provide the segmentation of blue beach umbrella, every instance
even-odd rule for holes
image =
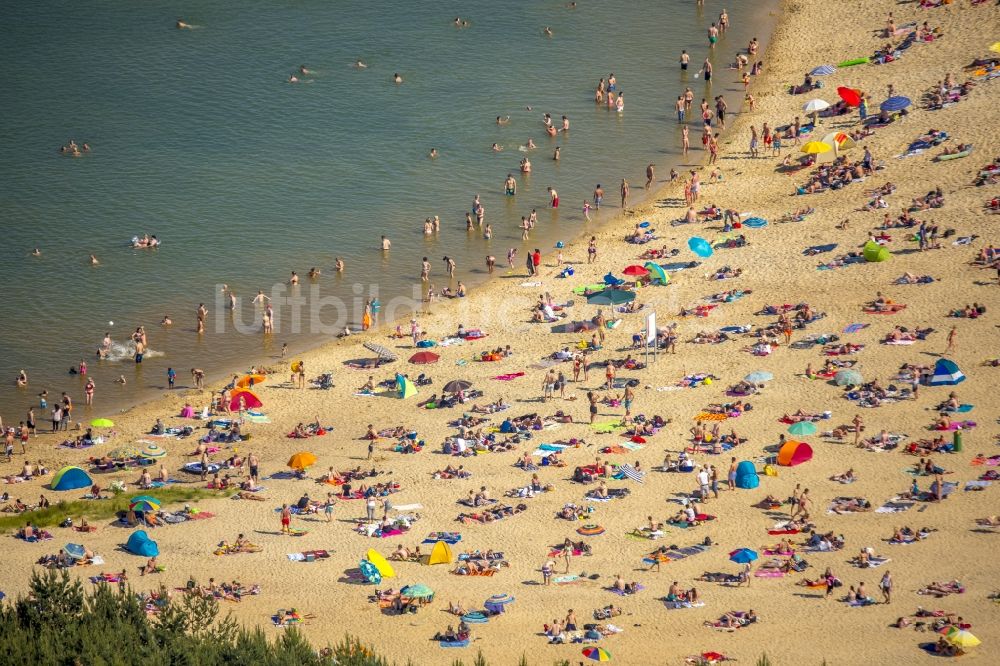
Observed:
[[[709,257],[714,253],[710,243],[703,238],[697,237],[693,237],[688,240],[688,246],[690,250],[698,256],[704,258]]]
[[[378,584],[382,582],[382,575],[375,566],[375,565],[366,559],[362,559],[359,564],[359,568],[362,575],[369,583]]]
[[[907,97],[903,96],[893,96],[890,97],[880,104],[880,110],[887,112],[894,112],[899,111],[908,107],[912,104],[911,100]]]
[[[731,552],[729,557],[730,561],[741,564],[745,564],[754,561],[758,558],[758,554],[753,550],[746,548],[740,548]]]
[[[836,68],[830,65],[825,64],[817,67],[813,69],[810,73],[810,75],[815,76],[821,76],[828,75],[832,74],[836,72]]]
[[[837,372],[834,379],[837,386],[858,385],[863,384],[863,377],[859,371],[852,369],[846,369]]]
[[[767,220],[759,217],[750,217],[742,223],[744,227],[755,229],[766,227],[768,223]]]
[[[964,381],[966,377],[955,363],[947,359],[939,359],[935,365],[934,373],[929,382],[929,386],[945,386],[956,385]]]
[[[67,543],[63,548],[64,552],[72,558],[77,560],[85,558],[85,548],[80,544]]]

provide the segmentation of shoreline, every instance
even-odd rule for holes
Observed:
[[[656,212],[657,203],[682,191],[684,174],[692,170],[705,171],[708,154],[707,150],[697,147],[696,136],[699,123],[689,120],[685,123],[691,128],[692,148],[686,160],[681,154],[664,167],[657,165],[659,186],[654,185],[647,191],[638,186],[632,188],[631,198],[637,198],[638,202],[624,211],[617,207],[608,210],[614,212],[600,221],[594,219],[589,223],[579,219],[580,226],[569,241],[565,241],[564,253],[568,255],[585,243],[588,236],[604,237],[613,226],[621,222],[653,216]],[[270,353],[260,349],[251,352],[247,362],[234,363],[206,373],[205,385],[209,391],[217,392],[230,381],[233,375],[242,373],[249,367],[271,367],[277,365],[287,366],[293,356],[304,359],[333,349],[345,341],[317,333],[312,340],[296,340],[294,346],[290,344],[288,359],[282,359],[278,353],[281,333],[274,333],[268,343],[275,350]],[[96,418],[102,415],[122,414],[171,398],[167,388],[150,388],[142,390],[149,395],[123,398],[104,411],[96,407],[87,418]],[[469,300],[479,300],[487,296],[477,298],[483,290],[498,291],[496,284],[503,284],[503,257],[498,257],[497,272],[493,275],[483,274],[479,268],[456,275],[456,280],[464,279],[470,291]],[[744,102],[741,92],[737,97],[738,101],[730,106],[739,110],[729,112],[730,123],[720,136],[720,161],[745,121]],[[768,29],[759,40],[762,54],[766,56],[781,22],[782,9],[790,0],[771,0],[765,21]],[[346,341],[367,341],[388,335],[397,324],[405,325],[408,314],[389,322],[379,316],[379,326],[367,331],[355,330]],[[769,84],[770,69],[765,61],[764,73],[756,78],[752,88],[766,88]],[[732,72],[724,62],[715,66],[716,80],[721,82],[722,78]],[[36,387],[29,386],[23,403],[37,405],[34,395]],[[360,326],[360,313],[355,310],[348,317],[349,326]],[[676,168],[680,175],[678,183],[667,182],[670,168]],[[677,84],[679,92],[686,85],[695,87],[689,70],[685,80]],[[420,292],[427,287],[422,282],[411,283],[411,292]],[[605,200],[617,200],[616,188],[606,190]],[[186,373],[179,371],[180,385],[178,390],[185,389]],[[133,366],[129,360],[116,362],[123,370]],[[53,395],[65,389],[65,385],[53,388],[45,387]],[[418,318],[428,306],[421,296]],[[547,265],[544,260],[555,251],[551,248],[543,251],[543,266]],[[523,267],[515,263],[514,276],[518,276]],[[439,296],[437,309],[448,303]],[[400,294],[391,297],[410,301],[408,296]],[[222,306],[223,297],[216,297],[216,306]],[[644,170],[644,165],[635,165],[637,174]],[[669,120],[671,131],[680,126]],[[719,93],[736,94],[736,88]],[[725,174],[721,160],[716,166]],[[109,389],[106,385],[101,394],[108,395]],[[738,47],[740,53],[745,52],[745,44]],[[575,209],[565,208],[573,211],[574,219],[579,213]],[[307,287],[310,283],[304,278],[302,286]],[[81,387],[77,391],[82,391],[82,380],[76,378]],[[671,62],[671,68],[677,68],[677,62]],[[248,335],[260,336],[264,333],[256,332]],[[101,361],[94,360],[93,365],[100,365]],[[473,233],[482,235],[477,227]],[[148,380],[132,379],[137,383]],[[461,237],[454,231],[454,238]],[[666,114],[672,118],[672,110]],[[164,383],[157,379],[153,383]],[[37,413],[36,418],[45,416]],[[704,11],[700,5],[697,11]],[[533,241],[524,241],[530,245]],[[376,257],[379,251],[373,251]],[[636,179],[637,184],[643,179]],[[697,64],[693,59],[692,66]]]

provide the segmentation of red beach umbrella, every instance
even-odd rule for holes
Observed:
[[[856,89],[845,87],[838,87],[837,92],[841,99],[849,105],[855,107],[860,106],[861,100],[860,91]]]
[[[409,362],[415,364],[431,364],[437,362],[440,357],[435,353],[427,351],[423,351],[415,354],[409,358]]]
[[[624,269],[623,274],[630,276],[645,276],[649,274],[648,270],[642,266],[636,265],[630,265]]]

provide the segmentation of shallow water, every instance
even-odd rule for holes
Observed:
[[[138,4],[51,2],[4,5],[0,79],[6,101],[0,132],[0,236],[6,257],[0,264],[0,415],[18,421],[41,388],[82,395],[82,380],[65,372],[85,357],[98,387],[97,411],[105,413],[149,396],[165,385],[166,366],[174,366],[183,382],[194,365],[216,375],[288,345],[295,351],[343,327],[336,307],[324,307],[317,324],[280,307],[276,335],[238,334],[225,314],[219,290],[226,283],[242,298],[239,318],[250,329],[259,321],[248,300],[299,271],[306,300],[339,295],[347,303],[346,319],[356,323],[364,297],[376,291],[383,301],[419,286],[420,258],[428,255],[438,289],[446,284],[441,258],[447,254],[458,261],[458,278],[471,285],[485,276],[483,257],[492,252],[502,265],[508,247],[546,249],[585,230],[581,207],[598,181],[606,188],[607,217],[617,209],[617,186],[624,175],[640,195],[647,163],[655,161],[659,180],[680,160],[672,103],[685,84],[675,61],[684,47],[699,64],[708,51],[705,30],[720,9],[710,5],[702,15],[690,0],[651,2],[582,2],[572,11],[559,2],[435,2],[241,3],[238,13],[214,3],[183,17],[195,30],[174,30],[175,9],[164,1]],[[766,40],[773,3],[728,2],[732,27],[716,47],[714,95],[724,92],[732,109],[742,99],[742,88],[724,67],[754,34]],[[96,362],[93,354],[108,329],[120,344],[139,323],[145,325],[154,351],[140,369],[127,360]],[[623,115],[593,105],[593,89],[612,71],[627,99]],[[528,136],[536,141],[531,177],[519,177],[517,197],[502,196],[503,179],[517,168]],[[465,231],[464,215],[479,192],[494,239]],[[542,112],[571,120],[569,135],[547,138],[542,130]],[[518,223],[534,207],[541,219],[529,242],[521,242]],[[164,242],[159,250],[132,250],[129,240],[144,233],[155,234]],[[56,151],[71,138],[94,149],[81,158],[63,157]],[[206,335],[194,334],[197,303],[210,308]],[[442,219],[440,235],[424,238],[421,222],[434,214]],[[315,71],[296,85],[286,81],[300,63]],[[546,209],[550,184],[562,195],[558,214]],[[12,387],[19,367],[30,373],[29,390]],[[394,242],[388,257],[377,250],[381,233]],[[345,258],[347,272],[332,278],[335,257]],[[324,273],[312,286],[304,275],[314,265]],[[697,101],[708,91],[688,74]],[[456,14],[472,21],[465,30],[450,24]],[[156,326],[165,313],[175,320],[171,330]],[[124,390],[111,381],[121,373],[130,381]],[[496,115],[511,115],[510,125],[497,127]],[[560,162],[550,160],[556,144],[563,148]],[[426,156],[432,146],[442,153],[435,161]],[[91,251],[102,263],[88,265]],[[368,68],[350,66],[360,57]],[[391,83],[397,70],[404,84]]]

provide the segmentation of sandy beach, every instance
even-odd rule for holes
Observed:
[[[70,569],[81,578],[126,569],[136,590],[237,579],[260,585],[261,593],[223,606],[244,624],[268,627],[274,611],[293,607],[310,616],[301,629],[317,648],[351,633],[391,660],[432,665],[483,653],[491,663],[582,661],[582,643],[551,644],[542,629],[573,609],[581,626],[610,603],[624,612],[608,621],[622,630],[597,642],[621,664],[682,664],[686,657],[714,651],[746,663],[766,652],[776,664],[935,663],[921,646],[939,635],[890,625],[923,609],[954,612],[984,644],[964,658],[985,661],[1000,637],[995,593],[1000,566],[989,557],[1000,530],[978,529],[975,519],[997,513],[996,487],[966,492],[966,483],[995,468],[973,460],[997,455],[1000,369],[982,363],[1000,354],[998,271],[972,264],[981,249],[996,242],[994,214],[983,208],[998,186],[974,186],[977,175],[998,153],[997,82],[963,67],[988,55],[1000,9],[963,0],[928,10],[912,4],[788,0],[750,90],[757,106],[728,120],[717,166],[703,166],[700,145],[690,155],[703,183],[696,210],[712,204],[769,221],[765,227],[723,231],[723,220],[672,226],[687,208],[680,183],[664,184],[650,205],[614,217],[604,210],[585,233],[596,238],[597,259],[589,264],[586,238],[561,250],[574,275],[560,279],[555,249],[544,247],[540,275],[527,278],[521,256],[510,274],[498,254],[498,276],[462,299],[434,301],[417,321],[430,340],[442,341],[463,327],[482,329],[489,337],[427,348],[441,359],[427,366],[406,362],[420,348],[382,328],[340,340],[302,356],[246,360],[281,369],[256,388],[268,422],[246,422],[251,438],[212,454],[213,462],[253,452],[261,459],[261,501],[218,499],[197,502],[215,517],[152,529],[165,571],[143,578],[135,570],[146,560],[120,550],[131,530],[103,522],[89,535],[53,527],[54,540],[28,544],[7,535],[0,589],[11,597],[25,591],[31,565],[67,542],[79,542],[103,556],[106,564]],[[841,188],[795,197],[814,168],[799,166],[800,147],[785,139],[779,155],[748,156],[751,129],[808,120],[803,104],[818,97],[834,104],[839,86],[864,90],[874,116],[890,85],[913,102],[906,113],[842,153],[853,163],[870,151],[876,171]],[[680,251],[656,263],[701,261],[699,266],[671,273],[669,285],[643,286],[637,293],[638,313],[618,313],[602,305],[603,316],[622,323],[607,330],[603,348],[588,353],[589,378],[573,383],[571,361],[549,366],[569,378],[563,397],[542,401],[547,357],[589,341],[594,332],[552,333],[553,324],[530,321],[540,294],[548,293],[572,321],[592,320],[600,309],[572,290],[644,261],[642,252],[661,247]],[[55,470],[141,439],[163,446],[169,476],[204,485],[180,470],[206,423],[178,416],[186,402],[200,412],[212,394],[183,386],[114,418],[114,437],[84,452],[60,447],[42,415],[26,456]],[[422,505],[409,532],[388,538],[366,537],[353,530],[365,516],[365,499],[337,500],[329,525],[323,512],[291,519],[304,536],[281,535],[278,508],[307,494],[318,501],[340,488],[315,481],[325,471],[359,467],[384,472],[371,481],[399,483],[392,505]],[[695,473],[666,473],[653,469],[693,444],[691,430],[708,406],[740,400],[753,406],[737,418],[705,422],[746,439],[729,453],[693,453],[696,465],[713,464],[719,472],[720,495],[696,507],[716,519],[686,528],[667,525],[661,540],[633,538],[628,533],[681,511],[680,498],[698,489]],[[916,502],[906,513],[827,513],[835,497],[865,498],[876,509],[916,484],[926,491],[935,477],[907,474],[922,456],[903,453],[907,444],[941,435],[928,429],[952,390],[972,411],[954,416],[977,424],[962,432],[962,451],[930,455],[957,487],[943,502]],[[956,387],[920,386],[915,397],[862,408],[829,379],[805,377],[807,365],[819,372],[826,360],[851,361],[866,382],[911,387],[895,378],[903,364],[935,366],[955,326],[954,348],[946,354],[968,378]],[[399,543],[411,548],[438,531],[462,533],[452,551],[500,550],[509,564],[490,576],[455,576],[456,565],[393,562],[397,576],[371,586],[351,575],[370,548],[388,557]],[[508,450],[458,458],[441,453],[463,412],[500,400],[510,407],[474,427],[489,429],[511,416],[569,414],[574,423],[550,422]],[[919,252],[911,228],[885,229],[889,260],[816,269],[848,252],[858,252],[884,221],[937,187],[943,192],[943,207],[911,213],[920,222],[938,226],[940,248]],[[898,26],[927,21],[941,36],[910,46],[896,62],[836,68],[809,94],[788,94],[812,68],[870,55],[888,41],[883,31],[890,10]],[[765,306],[802,304],[823,315],[762,356],[744,351],[760,341],[737,331],[719,344],[691,343],[699,332],[775,323]],[[739,587],[695,580],[705,572],[739,572],[729,553],[743,546],[759,553],[753,571],[770,558],[763,550],[787,537],[810,567],[782,576],[756,576]],[[604,434],[589,425],[587,391],[616,400],[634,378],[632,414],[669,421],[636,447],[617,425]],[[769,535],[792,508],[759,509],[764,496],[787,499],[797,487],[808,488],[816,532],[843,535],[846,546],[836,552],[804,552],[804,534]],[[658,327],[676,326],[676,354],[661,350],[646,369],[618,369],[618,388],[604,391],[606,362],[644,355],[631,346],[647,311],[656,311]],[[442,649],[432,637],[460,619],[445,612],[450,601],[475,611],[493,594],[515,596],[504,614],[472,627],[472,643],[465,649]],[[573,482],[573,469],[597,460],[640,466],[644,481],[607,479],[608,488],[629,490],[623,499],[590,503],[584,496],[599,485]],[[533,474],[514,465],[541,445],[571,442],[561,467],[541,466],[537,477],[552,490],[530,498],[504,498],[504,492],[529,485]],[[375,591],[420,583],[434,589],[435,601],[414,614],[389,615],[368,599]],[[473,510],[456,502],[485,486],[490,496],[525,510],[488,524],[455,521]],[[823,436],[859,414],[865,423],[862,440],[884,432],[904,435],[897,449],[877,452],[854,446],[854,436]],[[811,445],[813,459],[769,476],[762,471],[782,435]],[[403,401],[393,389],[373,396],[356,395],[369,378],[391,381],[397,371],[434,380]],[[454,379],[466,380],[484,395],[447,410],[417,408]],[[542,585],[542,569],[554,544],[584,540],[593,554],[555,561],[555,576],[580,576],[566,584]],[[925,95],[948,75],[977,83],[958,102],[939,110],[928,110]],[[397,453],[395,437],[379,438],[368,461],[367,425],[379,430],[401,426],[426,444],[418,454]],[[854,608],[840,600],[860,582],[880,602],[879,581],[888,570],[894,582],[891,603]],[[49,477],[3,487],[14,498],[77,499],[82,491],[50,492]],[[662,545],[689,548],[707,540],[709,549],[650,571],[641,558]],[[753,462],[761,477],[757,489],[724,490],[730,459]],[[825,119],[800,143],[861,128],[856,108]],[[672,582],[696,588],[704,606],[668,610],[663,600]],[[362,343],[386,345],[400,360],[376,369],[350,369],[345,361],[373,357]],[[740,75],[717,60],[711,93],[741,98]],[[333,372],[333,388],[293,388],[287,364],[304,360],[308,379]],[[760,393],[739,399],[725,392],[754,370],[773,374]],[[299,450],[317,455],[304,480],[273,478]],[[754,610],[760,621],[732,632],[704,625],[728,612]],[[822,417],[814,435],[793,436],[781,419],[798,411]],[[216,545],[243,532],[260,552],[216,557]],[[796,584],[829,568],[843,584],[830,595]],[[864,348],[844,356],[824,356],[824,345],[806,340],[824,334]],[[698,317],[678,315],[729,289],[744,293]],[[934,331],[911,344],[882,344],[896,326]],[[942,598],[916,594],[931,582],[960,581],[965,592]],[[856,568],[848,562],[866,546],[891,560],[877,569]],[[903,157],[911,143],[932,129],[947,131],[948,141]],[[193,426],[191,438],[149,438],[158,417],[169,426]],[[927,538],[906,546],[887,543],[897,528],[933,529]],[[287,437],[297,424],[317,421],[333,432],[304,439]],[[645,587],[635,595],[617,596],[606,589],[618,574]],[[863,311],[878,294],[906,307],[893,315]],[[621,424],[625,407],[601,403],[597,423]],[[586,519],[571,522],[556,515],[568,502],[594,509]],[[644,220],[657,238],[642,246],[624,240]],[[693,236],[717,245],[711,258],[698,258],[687,246]],[[861,210],[885,183],[895,184],[884,208]],[[138,471],[92,476],[104,487],[118,478],[134,489]],[[975,302],[986,308],[977,319],[949,317],[949,312]],[[685,86],[664,91],[665,131],[674,131],[670,102]],[[288,554],[323,549],[331,556],[314,562],[289,561]],[[514,354],[491,363],[476,360],[482,352],[509,346]],[[710,384],[681,388],[681,379],[701,372],[716,377]],[[471,478],[432,478],[448,465],[464,466]],[[935,160],[960,143],[974,146],[967,158]],[[904,273],[935,278],[927,284],[895,284]],[[4,476],[18,472],[23,455],[0,465]],[[710,279],[724,266],[743,271],[733,279]],[[850,468],[857,479],[849,485],[830,480]],[[778,222],[805,207],[813,210],[800,221]],[[593,523],[604,530],[585,537],[576,530]],[[691,144],[699,144],[700,126],[691,125]],[[642,173],[623,174],[641,189]],[[722,171],[722,182],[709,183],[713,168]],[[746,246],[724,247],[743,233]],[[564,192],[566,202],[588,194]],[[806,249],[834,244],[816,255]]]

